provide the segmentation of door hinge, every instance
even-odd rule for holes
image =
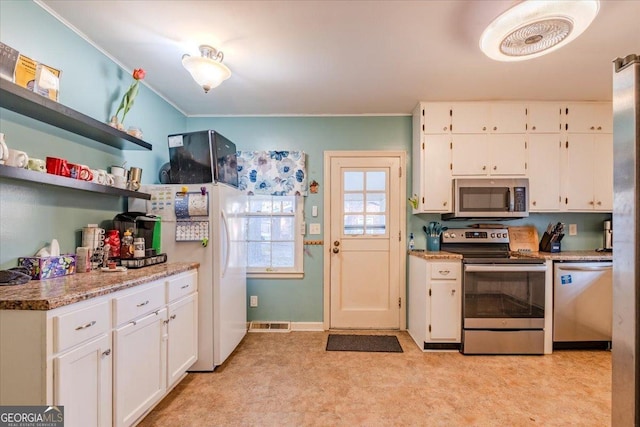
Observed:
[[[423,151],[425,148],[425,144],[423,141],[422,146]]]
[[[568,204],[568,198],[565,198],[565,204]]]
[[[568,150],[568,141],[567,139],[565,146]]]
[[[425,202],[425,198],[423,196],[422,198],[422,204],[426,203]]]
[[[422,116],[425,116],[425,109],[422,109]]]
[[[430,333],[431,331],[431,326],[429,323],[428,330]]]
[[[399,297],[398,302],[398,307],[401,308],[401,297]]]
[[[401,231],[399,231],[399,241],[401,241]]]
[[[452,150],[452,142],[450,142],[450,150]]]
[[[402,175],[402,167],[399,167],[399,176],[401,179]]]
[[[525,165],[525,171],[528,167],[528,165],[526,161],[525,163],[524,167]]]
[[[528,148],[526,140],[524,143],[525,147],[526,150]]]
[[[429,294],[427,295],[431,296],[432,294],[432,292],[430,288],[429,290]]]
[[[450,163],[450,170],[452,170],[452,163]]]

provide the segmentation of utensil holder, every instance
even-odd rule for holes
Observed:
[[[436,236],[427,236],[426,241],[427,239],[427,251],[440,251],[440,236],[434,237]]]

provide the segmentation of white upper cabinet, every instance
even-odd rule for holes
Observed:
[[[451,199],[452,195],[451,186],[451,135],[443,134],[439,135],[424,135],[424,149],[422,150],[423,180],[420,184],[421,189],[418,202],[420,208],[422,212],[442,212],[446,213],[451,211]]]
[[[558,103],[538,102],[540,103],[529,103],[527,109],[527,129],[530,134],[547,133],[557,133],[561,132],[562,105]]]
[[[528,160],[529,192],[529,211],[534,212],[559,211],[561,207],[561,161],[562,143],[560,134],[546,133],[548,134],[530,134],[528,144]]]
[[[564,190],[565,196],[563,201],[567,210],[572,211],[596,211],[611,212],[613,207],[613,139],[611,134],[596,135],[590,134],[567,135],[566,150],[566,178]]]
[[[527,124],[526,115],[526,107],[524,103],[499,103],[477,102],[469,102],[467,103],[456,103],[452,104],[452,133],[460,134],[497,133],[525,133]]]
[[[565,130],[569,133],[613,133],[613,122],[612,105],[609,101],[605,103],[571,103],[566,105],[565,112],[566,119]]]
[[[451,129],[451,108],[449,103],[421,103],[421,128],[423,133],[430,134],[438,134],[449,133]]]
[[[501,134],[489,135],[467,134],[452,135],[452,148],[451,152],[452,162],[452,176],[510,176],[514,175],[519,176],[526,174],[526,134]]]

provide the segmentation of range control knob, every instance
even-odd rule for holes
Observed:
[[[496,236],[496,233],[491,233],[490,237],[493,238],[497,237]],[[498,236],[499,238],[499,233]]]
[[[503,238],[507,238],[508,237],[507,233],[503,233],[502,236]]]
[[[446,232],[443,234],[443,238],[449,238],[449,234],[450,233]]]
[[[451,238],[455,238],[456,236],[456,234],[455,233],[451,233]]]

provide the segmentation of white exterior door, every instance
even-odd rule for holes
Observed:
[[[401,166],[405,156],[391,153],[371,157],[366,151],[355,155],[341,155],[336,152],[333,156],[329,153],[325,154],[325,165],[329,166],[328,196],[324,198],[329,217],[328,238],[326,245],[330,274],[329,297],[330,301],[329,328],[396,329],[404,326],[404,272],[404,254],[401,249],[405,243],[404,228],[405,186]]]

